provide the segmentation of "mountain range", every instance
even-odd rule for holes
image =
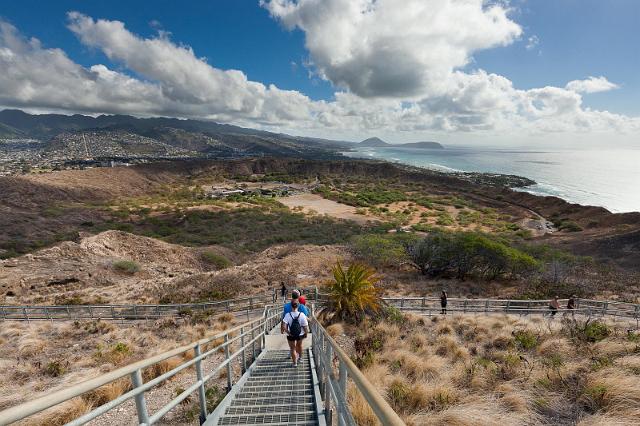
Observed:
[[[43,114],[35,115],[18,110],[2,110],[0,114],[0,139],[29,138],[43,141],[59,150],[64,149],[64,141],[81,137],[88,131],[97,138],[98,142],[102,139],[128,135],[119,142],[127,154],[127,140],[131,140],[131,135],[136,135],[161,144],[207,156],[256,155],[296,156],[305,158],[331,156],[352,147],[354,143],[316,138],[294,136],[207,121],[178,119],[165,117],[141,118],[125,115],[102,115],[95,117],[80,115]]]

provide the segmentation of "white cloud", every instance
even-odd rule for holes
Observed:
[[[44,47],[37,39],[27,39],[8,23],[0,22],[0,105],[32,109],[92,113],[127,113],[146,116],[157,115],[207,119],[294,133],[330,137],[357,137],[375,132],[388,134],[397,133],[416,136],[430,132],[450,133],[471,131],[475,135],[548,134],[552,132],[596,132],[613,130],[624,133],[640,131],[639,119],[583,107],[581,93],[612,85],[603,77],[571,82],[565,88],[547,87],[522,90],[515,88],[510,80],[498,74],[466,69],[473,52],[509,43],[521,33],[520,27],[507,17],[507,9],[495,2],[488,6],[481,0],[441,0],[430,2],[427,9],[421,1],[405,0],[401,9],[392,0],[301,0],[297,2],[276,0],[263,4],[286,26],[301,28],[305,33],[312,64],[303,64],[341,88],[333,101],[314,101],[298,91],[289,91],[250,80],[242,71],[218,69],[197,56],[190,47],[172,41],[167,31],[155,37],[144,38],[132,33],[119,21],[99,20],[77,13],[70,13],[68,27],[85,46],[100,50],[125,71],[111,69],[102,64],[84,67],[72,61],[62,50]]]
[[[260,3],[277,19],[290,29],[298,28],[305,32],[305,43],[319,74],[339,87],[363,97],[391,97],[412,98],[442,92],[441,82],[449,78],[453,70],[467,65],[475,51],[511,43],[522,31],[519,25],[507,17],[507,9],[499,5],[488,5],[482,0],[442,0],[427,2],[420,0],[271,0]]]
[[[618,85],[607,80],[604,76],[596,77],[591,76],[584,80],[577,80],[571,81],[566,85],[566,89],[578,93],[593,93],[607,91],[619,88]]]

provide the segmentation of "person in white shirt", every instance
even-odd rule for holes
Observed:
[[[299,304],[297,301],[292,301],[291,306],[292,310],[284,316],[281,325],[281,333],[287,334],[287,340],[290,348],[291,358],[294,366],[297,366],[299,360],[302,355],[302,341],[307,335],[309,331],[308,319],[306,315],[298,310]]]

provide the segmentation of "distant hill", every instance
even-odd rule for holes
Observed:
[[[74,138],[78,132],[92,132],[95,140],[106,144],[103,150],[105,154],[125,146],[124,152],[129,152],[132,146],[130,134],[137,135],[143,138],[144,144],[135,147],[133,151],[167,152],[167,146],[180,150],[194,152],[201,156],[257,156],[262,155],[293,156],[305,158],[336,157],[338,153],[353,146],[353,143],[316,138],[302,137],[247,128],[209,121],[189,120],[161,117],[141,118],[125,115],[103,115],[92,117],[78,114],[74,115],[48,114],[32,115],[19,110],[1,110],[0,115],[0,138],[22,137],[54,142],[53,146],[63,149],[62,136]],[[123,139],[118,139],[119,135],[129,135]],[[148,140],[153,140],[158,143],[152,143]]]
[[[444,146],[437,142],[427,141],[422,141],[424,142],[406,143],[398,145],[399,147],[408,148],[434,149],[444,149]]]
[[[406,148],[429,149],[445,149],[440,143],[436,142],[427,141],[410,143],[396,144],[392,144],[388,143],[377,137],[373,137],[366,139],[356,145],[363,147],[378,147],[401,148]]]
[[[391,146],[391,144],[389,144],[377,137],[373,137],[364,140],[358,144],[359,146],[368,147],[382,147]]]
[[[0,123],[0,138],[4,138],[8,139],[21,137],[23,136],[22,132],[12,127],[2,123]]]

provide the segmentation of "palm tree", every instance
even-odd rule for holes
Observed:
[[[353,263],[345,270],[339,261],[332,267],[333,279],[329,286],[329,313],[333,312],[333,314],[343,321],[355,322],[362,320],[364,316],[376,314],[380,309],[382,302],[380,289],[376,285],[380,279],[376,274],[374,270],[363,264],[357,263]]]

